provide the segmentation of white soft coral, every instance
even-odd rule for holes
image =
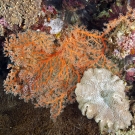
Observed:
[[[115,131],[119,129],[123,129],[128,127],[131,124],[132,116],[129,111],[129,103],[125,96],[124,90],[125,88],[124,82],[117,76],[113,76],[111,72],[106,69],[99,69],[95,68],[97,69],[88,69],[88,70],[84,72],[84,76],[82,77],[81,82],[77,84],[77,87],[75,91],[77,97],[76,98],[79,104],[79,108],[82,112],[82,114],[87,116],[88,119],[94,118],[96,122],[99,122],[100,128],[101,131],[105,130],[105,128],[110,131]]]

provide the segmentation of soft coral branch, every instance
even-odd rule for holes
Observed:
[[[19,94],[20,98],[23,98],[25,101],[32,100],[37,107],[50,107],[51,117],[54,121],[59,114],[60,114],[67,103],[72,103],[75,101],[74,90],[76,86],[77,82],[79,82],[81,77],[84,70],[90,67],[106,67],[111,70],[115,65],[110,62],[105,56],[104,52],[106,47],[105,40],[102,36],[102,34],[98,32],[88,32],[83,28],[79,28],[75,25],[67,34],[63,35],[63,41],[62,38],[58,41],[59,47],[54,43],[54,39],[52,35],[47,35],[46,33],[42,32],[27,31],[23,33],[19,33],[16,38],[16,35],[11,35],[10,39],[5,41],[4,51],[6,55],[10,57],[13,63],[11,71],[8,75],[4,83],[5,90],[8,93],[12,93],[15,95]]]

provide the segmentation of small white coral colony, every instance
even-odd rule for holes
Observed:
[[[88,119],[94,118],[96,122],[99,122],[101,132],[106,130],[111,131],[117,131],[118,129],[122,129],[126,128],[131,124],[132,116],[129,111],[129,101],[126,99],[124,91],[125,87],[124,83],[118,76],[114,75],[108,70],[103,68],[99,69],[95,68],[96,69],[89,69],[85,71],[80,83],[77,84],[77,88],[75,90],[76,97],[77,101],[79,104],[79,108],[82,112],[82,114],[87,116]]]
[[[60,19],[59,18],[55,18],[57,19],[51,20],[50,22],[46,22],[45,21],[44,26],[50,26],[51,27],[50,34],[57,34],[62,30],[64,22]]]

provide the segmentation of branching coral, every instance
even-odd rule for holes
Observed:
[[[77,97],[77,101],[79,104],[79,108],[82,112],[82,114],[87,116],[90,119],[94,118],[96,122],[99,122],[100,126],[100,130],[102,131],[106,129],[111,131],[114,130],[122,129],[126,128],[131,124],[132,116],[129,112],[129,103],[125,96],[124,90],[125,88],[124,82],[117,76],[113,76],[111,72],[103,68],[99,69],[96,68],[94,69],[91,68],[86,71],[85,71],[80,83],[77,84],[77,88],[75,89],[75,93]]]
[[[119,70],[115,67],[114,69],[114,64],[109,60],[106,58],[105,53],[106,47],[107,49],[106,43],[106,39],[102,36],[103,34],[98,31],[92,31],[90,32],[86,30],[86,29],[82,27],[79,28],[75,26],[70,30],[72,31],[67,33],[68,36],[65,36],[63,41],[61,43],[61,49],[63,50],[62,55],[63,57],[67,59],[78,69],[83,69],[83,72],[86,68],[91,67],[105,67],[109,69],[110,70],[114,70],[112,71],[116,72]]]
[[[54,121],[61,112],[67,103],[72,103],[75,99],[74,94],[74,90],[76,86],[76,83],[80,81],[80,78],[84,70],[90,67],[105,67],[111,70],[116,69],[115,65],[109,60],[104,56],[106,46],[104,40],[100,32],[94,32],[96,33],[86,31],[84,28],[73,27],[71,30],[64,34],[58,42],[54,42],[55,38],[51,35],[48,35],[44,32],[27,31],[16,35],[12,35],[8,40],[7,38],[4,47],[5,56],[9,56],[13,64],[8,66],[11,70],[6,79],[4,83],[4,88],[7,93],[12,93],[19,96],[26,101],[32,100],[36,105],[36,107],[50,107],[51,117]]]
[[[27,0],[29,1],[23,0],[1,0],[0,3],[0,16],[3,16],[5,19],[9,24],[11,28],[12,28],[14,24],[18,24],[17,25],[21,26],[24,21],[25,27],[26,28],[27,28],[34,24],[37,20],[37,18],[40,12],[41,6],[41,2],[43,1],[39,0]]]

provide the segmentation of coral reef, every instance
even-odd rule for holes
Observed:
[[[108,44],[109,42],[110,52],[113,51],[113,56],[119,59],[122,59],[126,57],[127,55],[132,54],[132,49],[134,49],[134,34],[135,26],[134,28],[135,23],[134,18],[135,20],[134,13],[135,15],[135,10],[128,6],[127,5],[128,12],[127,10],[126,15],[124,15],[120,14],[119,18],[111,20],[108,24],[106,24],[107,29],[104,29],[104,33],[106,36]],[[114,49],[111,49],[112,48]]]
[[[73,130],[71,134],[76,134],[77,131],[82,129],[82,124],[85,128],[78,134],[89,134],[90,128],[99,125],[97,124],[89,125],[82,120],[88,118],[81,116],[78,122],[78,115],[77,115],[69,120],[67,116],[73,111],[74,106],[71,111],[67,111],[66,106],[75,102],[77,94],[77,101],[80,103],[79,108],[82,109],[82,113],[89,118],[94,118],[100,126],[101,135],[104,131],[112,135],[116,130],[116,134],[134,134],[134,120],[131,121],[132,117],[128,110],[130,109],[131,113],[134,114],[132,103],[134,101],[135,93],[134,91],[135,81],[135,17],[134,0],[49,0],[19,0],[0,0],[0,39],[1,43],[0,49],[1,55],[0,76],[5,79],[4,84],[4,91],[0,92],[0,98],[2,101],[0,105],[0,128],[4,131],[0,131],[0,134],[25,134],[69,134],[69,130],[73,127]],[[47,111],[44,115],[46,120],[45,125],[39,120],[40,116],[36,118],[36,111],[42,112]],[[60,123],[56,123],[56,124],[49,120],[49,108],[51,115],[51,120],[56,121],[57,116]],[[32,109],[32,116],[30,112],[28,120],[25,116],[24,118],[25,113],[29,113]],[[40,108],[34,110],[29,101],[36,106]],[[21,116],[17,119],[14,123],[14,117],[16,115]],[[37,126],[37,122],[42,125],[43,130]],[[76,119],[77,124],[72,123],[71,120]],[[3,58],[2,54],[3,50],[6,57],[10,58]],[[12,116],[7,119],[3,116],[9,116],[12,112]],[[6,127],[6,123],[12,119],[10,124]],[[65,118],[62,113],[65,107]],[[24,99],[27,104],[18,99]],[[130,100],[129,102],[126,95],[129,96]],[[22,109],[28,105],[25,111]],[[125,129],[132,123],[129,129]],[[95,130],[91,134],[96,135]],[[88,120],[89,123],[95,120]],[[29,128],[25,128],[25,123]],[[20,103],[25,104],[22,107]],[[8,93],[7,96],[4,92]],[[57,130],[60,125],[62,126]],[[8,65],[6,70],[7,63]]]
[[[109,132],[113,132],[118,130],[119,129],[124,129],[128,127],[131,124],[132,116],[129,111],[129,103],[127,99],[126,98],[124,90],[125,90],[125,85],[123,81],[117,76],[113,76],[111,72],[103,68],[97,69],[98,68],[93,69],[91,68],[86,71],[85,71],[80,83],[77,84],[77,88],[75,90],[76,97],[77,101],[79,104],[79,108],[82,112],[82,114],[87,116],[88,120],[94,118],[96,122],[99,122],[101,132],[105,131]]]
[[[65,32],[61,38],[56,42],[54,36],[44,33],[46,32],[29,31],[31,30],[15,35],[11,35],[6,40],[4,47],[4,51],[5,55],[10,57],[12,64],[9,64],[8,68],[11,68],[10,72],[7,77],[7,78],[4,82],[4,86],[6,93],[11,93],[15,95],[20,95],[18,96],[26,101],[26,102],[30,100],[38,107],[50,107],[51,117],[54,121],[59,114],[60,114],[67,103],[72,103],[75,101],[74,90],[78,81],[79,83],[82,73],[88,68],[93,67],[98,67],[107,68],[111,71],[115,71],[117,69],[115,64],[113,64],[110,60],[106,58],[105,53],[106,46],[104,40],[100,32],[94,31],[93,33],[88,31],[81,27],[74,26],[70,28],[70,30]]]
[[[114,56],[119,58],[120,59],[124,58],[128,55],[131,54],[131,50],[133,50],[134,49],[135,51],[135,45],[134,47],[135,41],[135,31],[133,30],[131,30],[130,33],[129,32],[127,36],[126,33],[122,32],[123,31],[118,31],[117,34],[116,42],[117,46],[117,49],[114,50]]]
[[[1,0],[0,3],[0,16],[3,16],[5,20],[9,23],[11,29],[12,29],[14,24],[21,26],[24,25],[24,28],[28,28],[32,25],[37,21],[37,17],[39,16],[41,7],[41,0],[27,0],[29,1],[21,0]]]
[[[41,6],[41,14],[38,18],[38,20],[35,24],[30,27],[30,29],[45,32],[53,34],[57,33],[56,30],[58,31],[62,31],[61,30],[63,26],[63,21],[59,18],[61,18],[60,12],[58,12],[54,6],[47,6],[43,4]]]
[[[127,56],[134,56],[135,54],[135,45],[134,47],[135,39],[135,33],[134,35],[135,29],[135,18],[134,13],[135,15],[135,9],[132,9],[128,4],[127,7],[127,11],[125,14],[125,15],[120,14],[119,17],[110,21],[105,25],[106,27],[103,32],[107,40],[106,40],[108,44],[108,55],[112,54],[110,57],[114,59],[115,59],[116,63],[124,62],[127,58],[130,58]],[[125,81],[131,83],[134,81],[134,77],[135,69],[134,71],[135,66],[133,60],[127,60],[130,61],[130,64],[125,64],[127,65],[121,64],[121,71],[122,69],[124,73],[125,71]]]

